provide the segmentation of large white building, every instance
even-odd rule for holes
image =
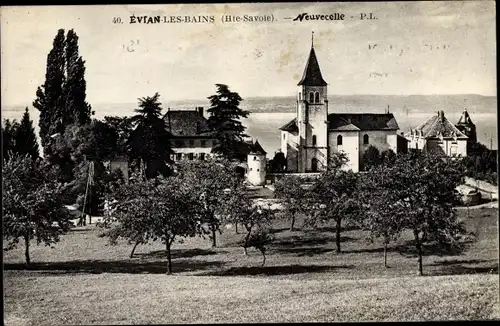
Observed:
[[[281,151],[285,154],[287,161],[287,171],[303,173],[324,171],[328,167],[329,159],[334,153],[343,152],[347,155],[349,161],[345,168],[358,172],[363,166],[362,158],[364,153],[371,144],[381,151],[389,149],[398,152],[398,125],[393,115],[389,113],[380,114],[370,113],[329,113],[329,104],[327,94],[328,85],[322,76],[313,44],[312,46],[302,78],[298,84],[297,97],[296,118],[281,127]],[[332,103],[332,111],[335,111],[335,103]]]
[[[467,143],[469,139],[465,133],[461,131],[446,118],[443,111],[439,111],[437,114],[431,117],[413,129],[412,129],[405,135],[408,141],[408,149],[419,150],[426,152],[438,151],[448,156],[459,156],[463,157],[467,156]],[[459,123],[463,121],[462,125],[468,122],[472,123],[466,111],[462,114],[469,118],[468,120],[460,118]]]

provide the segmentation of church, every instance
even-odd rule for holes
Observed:
[[[356,172],[363,169],[363,154],[371,146],[376,147],[380,152],[390,149],[397,154],[398,148],[398,131],[399,127],[392,113],[377,114],[373,113],[335,113],[335,103],[332,103],[332,113],[329,113],[328,84],[323,78],[315,51],[313,42],[301,80],[298,84],[296,104],[296,117],[281,127],[281,150],[285,155],[287,163],[286,171],[300,173],[326,171],[330,157],[336,153],[344,152],[349,160],[344,168]]]

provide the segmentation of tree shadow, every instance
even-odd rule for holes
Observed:
[[[325,248],[321,247],[295,247],[293,248],[274,248],[273,247],[272,252],[282,253],[297,254],[298,257],[308,256],[312,256],[325,253],[334,251],[334,249]]]
[[[216,251],[209,249],[203,249],[195,248],[193,249],[171,249],[171,255],[172,259],[179,258],[190,258],[198,256],[204,256],[226,253],[226,251]],[[133,256],[143,259],[150,258],[167,258],[166,250],[158,250],[146,253],[137,253]]]
[[[328,226],[320,226],[322,227],[317,226],[307,231],[310,232],[321,232],[336,233],[336,227]],[[348,226],[344,227],[341,227],[341,234],[342,232],[355,231],[360,229],[360,228],[356,226]]]
[[[77,261],[55,262],[40,262],[32,263],[28,269],[25,264],[19,263],[11,263],[4,264],[4,270],[12,270],[35,271],[48,274],[68,274],[87,273],[91,274],[110,273],[125,273],[136,274],[140,273],[157,274],[163,274],[168,272],[167,265],[167,261],[141,262],[130,260],[104,261],[98,260],[75,260]],[[222,266],[225,262],[215,261],[188,260],[185,259],[172,262],[172,272],[175,273],[200,270]]]
[[[463,259],[461,260],[457,259],[451,260],[439,261],[432,264],[429,266],[442,267],[432,274],[439,275],[452,275],[475,274],[498,274],[499,268],[498,262],[493,261],[495,260],[473,259]],[[465,266],[467,265],[481,265],[479,266]]]
[[[313,237],[305,235],[300,236],[292,236],[280,239],[275,240],[272,245],[274,248],[281,247],[294,247],[294,248],[302,246],[311,246],[324,245],[330,242],[334,242],[336,238],[329,236],[315,236]],[[346,236],[341,236],[340,241],[343,242],[355,240],[354,238]]]
[[[206,273],[196,274],[200,276],[234,276],[257,275],[265,275],[269,276],[278,275],[287,275],[307,273],[315,273],[330,272],[339,269],[354,269],[353,265],[330,266],[314,265],[287,265],[285,266],[258,266],[236,267],[223,270],[214,271],[210,271]]]
[[[288,231],[290,230],[289,226],[288,228],[271,228],[269,231],[270,233],[275,234],[283,232]]]
[[[428,256],[433,255],[442,257],[443,256],[456,256],[462,254],[469,246],[476,241],[472,239],[470,240],[463,241],[456,246],[452,246],[438,243],[439,242],[427,243],[422,245],[422,252],[423,256]],[[408,240],[404,244],[395,246],[393,248],[402,255],[408,258],[418,256],[418,251],[415,244],[415,240]]]

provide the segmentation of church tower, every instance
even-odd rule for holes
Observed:
[[[311,48],[310,52],[302,78],[298,84],[297,105],[297,123],[299,131],[298,168],[298,173],[311,172],[317,172],[326,170],[328,153],[328,111],[327,84],[322,76],[314,47],[314,35],[313,33]]]
[[[462,132],[469,138],[468,141],[473,143],[477,141],[476,131],[476,127],[474,123],[472,121],[468,113],[466,108],[465,108],[461,115],[456,127]]]

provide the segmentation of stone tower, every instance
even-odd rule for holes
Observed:
[[[297,123],[299,131],[298,165],[298,173],[324,171],[327,166],[328,144],[328,111],[327,84],[322,76],[314,47],[314,39],[312,39],[311,49],[302,78],[298,84],[297,105]]]
[[[266,170],[266,154],[267,154],[257,140],[252,146],[252,148],[247,156],[247,164],[248,166],[247,179],[249,183],[255,186],[265,186]]]
[[[476,128],[475,124],[472,121],[468,113],[466,108],[465,108],[461,115],[457,124],[456,125],[457,129],[458,129],[462,132],[469,138],[468,141],[470,143],[474,143],[477,141]]]

